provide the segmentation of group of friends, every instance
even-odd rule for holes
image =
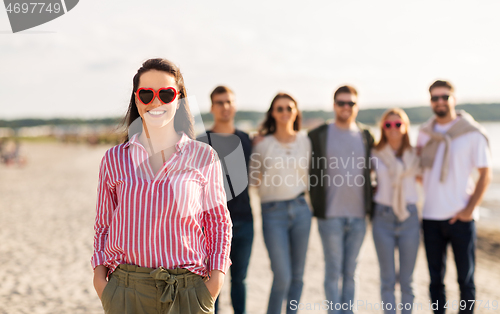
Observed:
[[[430,297],[436,314],[446,311],[445,277],[447,248],[451,244],[456,264],[461,302],[460,313],[473,313],[475,293],[474,273],[477,207],[491,179],[491,159],[487,136],[482,127],[466,112],[455,110],[454,88],[449,82],[438,80],[429,87],[430,103],[434,115],[420,128],[416,147],[411,146],[409,135],[410,121],[403,109],[393,108],[386,111],[380,121],[381,138],[376,142],[369,127],[356,121],[359,108],[357,90],[351,86],[341,86],[333,94],[334,119],[308,132],[301,130],[301,114],[296,100],[289,94],[279,93],[274,97],[256,136],[252,137],[235,127],[236,100],[234,92],[226,86],[217,86],[210,95],[214,125],[206,134],[237,137],[241,145],[250,186],[258,189],[261,205],[263,235],[274,275],[266,313],[295,312],[302,293],[304,272],[312,217],[316,217],[325,259],[324,291],[332,313],[353,313],[351,304],[355,303],[356,268],[368,221],[372,224],[373,237],[379,261],[381,298],[385,313],[411,313],[414,299],[413,274],[422,232],[430,276]],[[234,313],[246,313],[246,280],[254,234],[253,216],[247,187],[235,195],[223,154],[209,141],[196,140],[183,79],[177,66],[165,59],[150,59],[143,64],[133,79],[133,90],[125,121],[130,130],[137,120],[138,132],[129,132],[124,143],[108,150],[101,163],[100,169],[93,255],[94,285],[106,313],[217,313],[217,298],[227,273],[231,275],[231,297]],[[425,195],[421,213],[416,209],[419,198],[416,185],[421,183]],[[401,288],[401,307],[397,306],[395,295],[396,281]],[[476,168],[480,176],[475,182],[471,177]],[[399,258],[399,267],[394,259],[397,250]]]

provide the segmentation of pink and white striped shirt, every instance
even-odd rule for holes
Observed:
[[[116,146],[107,151],[100,165],[96,218],[95,222],[94,251],[91,261],[92,267],[103,265],[109,268],[109,275],[120,264],[131,264],[144,267],[157,268],[161,266],[167,269],[184,268],[205,277],[208,271],[216,269],[226,273],[231,263],[229,257],[232,234],[232,225],[227,205],[221,166],[216,153],[209,145],[191,139],[182,132],[182,137],[175,146],[176,151],[155,176],[148,160],[148,154],[135,135],[127,143]]]

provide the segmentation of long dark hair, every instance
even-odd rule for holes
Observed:
[[[274,110],[274,105],[276,101],[282,98],[288,99],[292,101],[297,109],[297,115],[292,128],[296,131],[299,131],[301,127],[301,114],[297,106],[297,101],[290,95],[286,93],[278,93],[273,99],[269,108],[266,114],[266,117],[259,129],[259,135],[267,135],[272,134],[276,132],[276,121],[272,115],[272,111]]]
[[[160,58],[156,58],[154,59],[150,59],[144,62],[133,78],[133,88],[127,112],[123,120],[122,124],[127,126],[127,129],[136,119],[140,117],[136,104],[135,97],[135,93],[138,88],[140,77],[143,73],[152,70],[156,70],[165,72],[173,76],[177,85],[179,93],[179,109],[176,111],[174,119],[174,129],[178,132],[182,131],[190,138],[194,139],[194,133],[193,118],[190,111],[187,99],[186,89],[184,83],[183,77],[179,69],[175,64],[168,60]],[[124,144],[129,141],[128,131],[125,136]]]

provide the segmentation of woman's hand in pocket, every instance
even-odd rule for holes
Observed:
[[[220,292],[223,285],[224,281],[225,274],[222,271],[218,270],[213,270],[211,273],[210,279],[204,283],[206,286],[214,300],[217,298]]]
[[[99,298],[101,299],[103,291],[108,283],[106,279],[108,270],[108,268],[102,265],[98,265],[94,270],[94,276],[93,281],[94,287],[97,293]]]

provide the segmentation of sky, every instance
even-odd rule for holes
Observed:
[[[94,118],[124,115],[130,98],[133,75],[147,58],[164,57],[176,63],[183,73],[189,97],[194,97],[202,113],[209,110],[209,93],[218,85],[226,85],[234,89],[239,110],[266,110],[277,92],[287,92],[297,98],[301,110],[331,110],[334,89],[348,83],[358,88],[360,108],[405,107],[429,104],[428,86],[436,79],[448,79],[455,85],[458,103],[500,102],[500,39],[499,1],[307,1],[175,1],[84,0],[65,15],[30,30],[12,34],[6,10],[0,9],[0,119],[69,117]]]

